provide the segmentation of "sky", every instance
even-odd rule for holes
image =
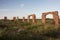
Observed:
[[[42,13],[47,12],[54,11],[58,11],[59,12],[58,16],[59,14],[60,16],[60,0],[0,0],[0,19],[4,18],[5,15],[6,17],[7,15],[8,19],[12,19],[14,15],[15,16],[17,17],[18,15],[19,18],[23,18],[23,17],[27,18],[29,16],[27,15],[35,14],[37,19],[40,19],[42,15]],[[46,16],[48,17],[46,18],[52,18],[52,15],[50,14]]]

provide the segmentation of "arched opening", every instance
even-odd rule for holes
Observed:
[[[46,23],[53,24],[55,24],[53,17],[53,14],[47,14],[46,17]]]
[[[35,14],[31,14],[33,15],[29,15],[28,18],[28,22],[32,22],[35,23],[36,22],[36,18]]]
[[[31,23],[33,19],[31,15],[30,17],[30,21]]]
[[[52,14],[48,14],[47,16],[46,14],[46,19],[53,19],[53,15]]]
[[[54,23],[56,27],[59,26],[59,20],[58,11],[54,11],[52,12],[47,12],[42,14],[42,22],[45,26],[46,22],[46,17],[48,14],[52,14],[53,16]]]

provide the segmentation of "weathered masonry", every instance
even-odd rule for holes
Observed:
[[[55,26],[58,26],[59,24],[59,20],[58,11],[54,11],[52,12],[47,12],[42,14],[42,22],[45,26],[46,22],[46,17],[48,14],[52,14],[53,15],[54,23],[55,21]]]
[[[30,15],[28,17],[28,22],[30,22],[30,18],[32,15],[32,22],[35,23],[36,21],[36,15],[34,14]]]

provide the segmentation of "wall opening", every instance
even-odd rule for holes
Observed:
[[[53,14],[47,14],[46,17],[46,23],[53,24],[55,24],[53,17]]]

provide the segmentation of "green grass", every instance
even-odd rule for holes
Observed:
[[[50,20],[46,20],[46,24],[45,27],[42,23],[41,19],[37,19],[36,23],[34,25],[32,22],[28,23],[27,20],[24,22],[20,21],[22,20],[16,21],[7,20],[3,21],[5,20],[0,20],[0,40],[60,40],[60,27],[56,29],[54,24],[53,20],[49,19]]]

